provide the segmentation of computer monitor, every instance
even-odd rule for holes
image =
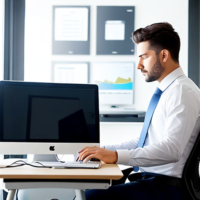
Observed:
[[[87,146],[99,146],[100,141],[99,128],[99,114],[98,91],[98,85],[80,84],[69,84],[47,83],[26,82],[8,81],[0,81],[0,154],[76,154],[78,151]]]
[[[129,105],[133,104],[134,88],[135,87],[134,82],[134,63],[132,62],[106,62],[108,63],[102,62],[98,62],[100,63],[94,63],[95,77],[95,82],[99,87],[99,101],[100,105],[108,105],[112,106],[117,105]]]

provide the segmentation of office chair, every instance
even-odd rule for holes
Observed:
[[[200,173],[199,175],[200,170],[199,166],[200,158],[200,132],[189,156],[184,167],[182,175],[182,180],[183,186],[182,184],[185,199],[190,200],[200,200]],[[130,174],[128,177],[128,178],[131,182],[141,178],[140,172],[135,174]]]
[[[117,180],[112,180],[112,185],[115,185],[124,184],[129,175],[133,170],[133,167],[132,167],[122,170],[123,175],[124,175],[121,179]]]
[[[194,145],[192,150],[185,164],[182,176],[184,187],[184,188],[186,191],[189,198],[189,199],[194,200],[200,200],[200,179],[199,170],[200,152],[200,132],[199,134]]]

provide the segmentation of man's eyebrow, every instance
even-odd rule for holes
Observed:
[[[138,56],[140,57],[144,55],[148,55],[145,53],[140,55]]]

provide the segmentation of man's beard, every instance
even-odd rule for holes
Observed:
[[[163,73],[164,69],[165,68],[161,65],[160,60],[158,55],[157,58],[156,62],[151,69],[151,71],[147,72],[146,75],[145,81],[148,82],[152,82],[158,80],[161,76]]]

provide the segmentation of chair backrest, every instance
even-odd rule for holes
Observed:
[[[194,145],[192,150],[187,160],[183,171],[182,177],[184,184],[186,190],[187,188],[187,192],[190,197],[190,199],[196,200],[200,200],[200,179],[199,172],[200,152],[200,132],[199,134]]]

